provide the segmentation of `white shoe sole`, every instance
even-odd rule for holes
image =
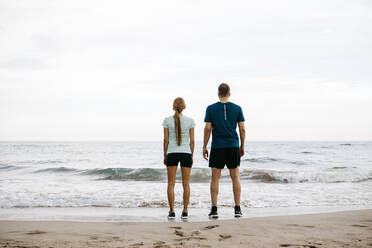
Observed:
[[[212,219],[218,219],[218,215],[210,215],[209,218]]]

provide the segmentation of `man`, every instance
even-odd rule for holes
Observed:
[[[245,121],[241,107],[233,103],[229,102],[230,92],[230,87],[225,83],[221,83],[218,88],[218,93],[219,101],[207,107],[206,113],[204,121],[206,123],[204,131],[203,157],[208,161],[208,154],[207,145],[212,131],[212,143],[209,161],[209,166],[212,170],[212,177],[210,187],[212,206],[209,216],[211,218],[218,218],[217,206],[217,202],[219,187],[219,180],[221,175],[221,171],[226,165],[229,170],[232,181],[235,205],[234,217],[241,217],[242,215],[240,207],[240,196],[241,188],[239,176],[239,171],[240,159],[244,154],[245,131],[244,122]],[[239,138],[236,131],[237,124],[239,126],[240,140],[240,148],[239,145]]]

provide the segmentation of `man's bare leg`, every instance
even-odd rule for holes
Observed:
[[[217,206],[218,195],[219,189],[219,182],[221,174],[221,169],[216,168],[212,168],[212,177],[210,186],[210,190],[211,196],[212,206]]]
[[[231,179],[232,179],[233,191],[234,196],[235,206],[240,206],[240,201],[241,187],[239,173],[239,167],[232,169],[229,170]]]

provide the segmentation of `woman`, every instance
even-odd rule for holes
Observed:
[[[192,118],[183,115],[182,112],[186,107],[184,99],[179,97],[174,100],[173,105],[174,115],[164,119],[163,123],[164,131],[164,140],[163,144],[164,154],[164,163],[167,167],[168,181],[167,196],[168,194],[168,201],[170,209],[168,219],[175,219],[174,204],[174,189],[176,177],[176,173],[178,164],[180,162],[182,175],[183,195],[183,205],[184,205],[181,217],[183,219],[188,219],[188,206],[190,194],[190,189],[189,185],[191,168],[193,163],[194,141],[194,130],[195,124]]]

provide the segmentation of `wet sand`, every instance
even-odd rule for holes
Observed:
[[[308,248],[333,247],[372,247],[372,209],[325,213],[267,217],[259,217],[228,220],[196,222],[144,222],[140,223],[120,222],[81,222],[59,221],[0,221],[0,247],[49,247],[155,247],[159,248],[172,247],[289,247],[304,247]]]

